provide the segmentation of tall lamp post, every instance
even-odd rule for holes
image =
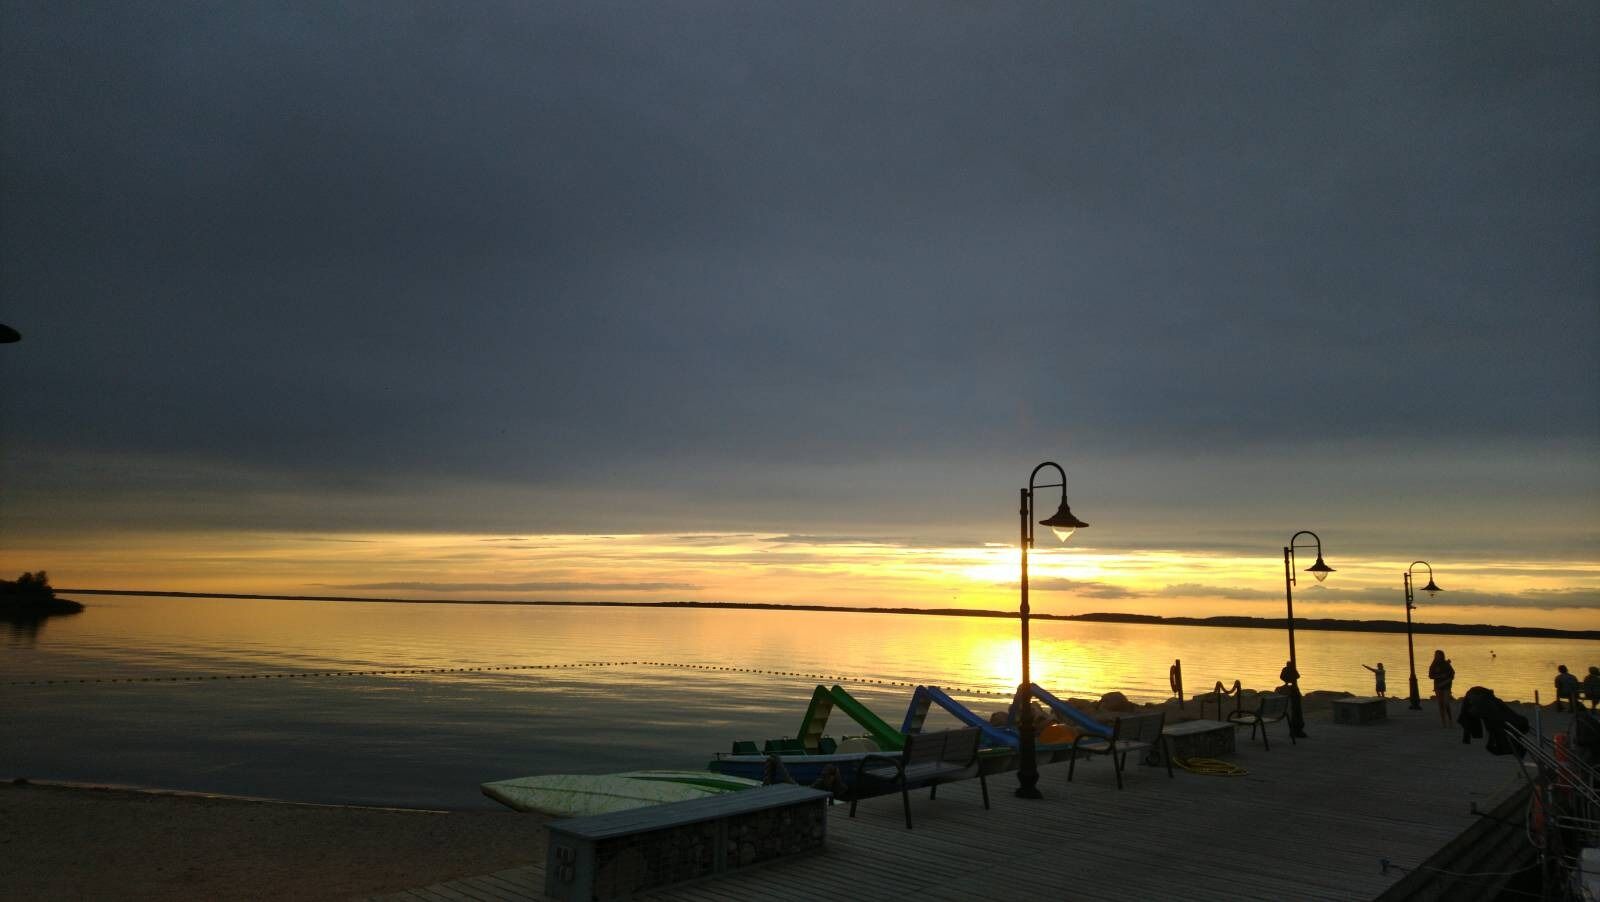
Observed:
[[[1293,597],[1292,589],[1296,584],[1295,567],[1295,548],[1300,547],[1313,547],[1311,543],[1297,543],[1300,536],[1309,536],[1314,544],[1317,556],[1314,564],[1306,569],[1320,583],[1334,570],[1323,561],[1320,539],[1314,532],[1302,530],[1294,534],[1283,550],[1285,570],[1288,642],[1289,646],[1289,673],[1286,682],[1291,686],[1289,723],[1291,735],[1298,738],[1305,737],[1302,699],[1298,684],[1299,675],[1297,664],[1294,630]]]
[[[1428,583],[1421,589],[1432,597],[1443,590],[1435,584],[1431,566],[1427,561],[1414,561],[1403,574],[1403,581],[1405,600],[1408,655],[1410,668],[1409,685],[1409,709],[1414,710],[1421,710],[1419,687],[1416,671],[1413,642],[1412,618],[1411,613],[1415,606],[1413,591],[1412,571],[1419,564],[1428,568]]]
[[[1020,605],[1022,678],[1015,697],[1015,705],[1018,710],[1019,755],[1018,770],[1019,787],[1014,794],[1018,797],[1033,799],[1043,798],[1036,786],[1039,779],[1032,711],[1032,686],[1030,660],[1030,619],[1028,563],[1029,551],[1034,542],[1033,511],[1034,494],[1037,489],[1061,487],[1061,501],[1057,512],[1039,523],[1052,529],[1059,541],[1064,542],[1078,529],[1090,525],[1073,516],[1068,505],[1065,473],[1057,463],[1047,461],[1035,467],[1030,475],[1028,487],[1021,490],[1020,516],[1021,520],[1021,560]],[[1036,484],[1036,478],[1044,468],[1053,468],[1060,477],[1059,483]]]

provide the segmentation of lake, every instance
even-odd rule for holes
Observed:
[[[91,600],[84,614],[49,619],[35,632],[9,628],[0,676],[7,723],[0,745],[0,776],[99,782],[312,801],[450,808],[496,807],[477,791],[483,781],[542,773],[600,773],[654,767],[699,767],[734,740],[793,735],[817,682],[839,682],[885,719],[898,725],[916,683],[942,684],[980,713],[1003,709],[1021,670],[1016,622],[1006,619],[798,611],[409,604],[122,597]],[[1139,701],[1168,698],[1167,668],[1181,658],[1188,695],[1238,678],[1248,687],[1272,686],[1288,652],[1283,631],[1036,620],[1033,639],[1034,681],[1061,696],[1095,697],[1116,689]],[[1418,635],[1418,666],[1423,672],[1434,648],[1445,647],[1457,670],[1457,694],[1479,683],[1508,699],[1549,698],[1558,662],[1580,673],[1600,660],[1600,641]],[[1390,695],[1406,694],[1405,635],[1299,631],[1297,641],[1303,688],[1372,691],[1363,663],[1386,662]],[[328,673],[378,670],[404,672],[351,676]],[[854,725],[840,718],[833,728],[848,733]]]

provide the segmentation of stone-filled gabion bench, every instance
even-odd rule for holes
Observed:
[[[1334,721],[1338,723],[1359,725],[1387,719],[1386,699],[1381,696],[1334,699],[1332,706]]]
[[[558,900],[617,899],[641,892],[758,865],[787,856],[819,851],[825,846],[829,792],[790,785],[760,787],[704,798],[550,822],[545,868],[545,895]]]
[[[1227,722],[1212,720],[1195,720],[1166,725],[1162,731],[1168,754],[1178,759],[1205,758],[1218,758],[1232,754],[1236,751],[1234,726]]]

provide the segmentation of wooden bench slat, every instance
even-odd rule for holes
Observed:
[[[1114,721],[1109,739],[1091,735],[1083,735],[1074,740],[1068,774],[1069,783],[1073,778],[1078,753],[1108,755],[1112,758],[1118,789],[1123,787],[1122,773],[1128,753],[1154,749],[1159,751],[1172,778],[1171,755],[1163,736],[1166,713],[1162,711],[1121,717]]]
[[[899,757],[895,760],[882,755],[869,756],[861,762],[850,785],[851,814],[854,818],[860,799],[897,792],[901,793],[907,829],[911,828],[909,789],[928,787],[935,793],[939,784],[977,777],[980,782],[985,809],[989,807],[986,779],[981,771],[979,759],[980,731],[974,727],[954,730],[909,734]]]

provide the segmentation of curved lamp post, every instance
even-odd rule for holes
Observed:
[[[1305,737],[1302,700],[1298,685],[1299,676],[1295,644],[1292,587],[1296,585],[1295,566],[1295,548],[1300,547],[1314,547],[1309,543],[1296,543],[1301,536],[1310,536],[1316,550],[1316,562],[1304,571],[1311,573],[1319,583],[1325,580],[1328,574],[1335,571],[1323,561],[1320,539],[1314,532],[1302,530],[1294,534],[1283,550],[1284,556],[1286,589],[1287,627],[1289,646],[1289,667],[1291,679],[1285,681],[1294,688],[1290,695],[1290,708],[1289,723],[1291,734],[1296,737]]]
[[[1034,542],[1033,513],[1034,492],[1040,488],[1061,487],[1061,501],[1057,512],[1038,523],[1052,529],[1059,541],[1064,542],[1078,529],[1090,525],[1073,516],[1068,505],[1065,473],[1057,463],[1047,461],[1035,467],[1030,475],[1028,487],[1021,490],[1020,516],[1021,520],[1021,561],[1020,606],[1022,675],[1014,703],[1018,711],[1019,755],[1017,797],[1035,799],[1043,797],[1036,787],[1039,778],[1037,766],[1035,737],[1033,728],[1029,625],[1030,621],[1028,564],[1029,551]],[[1060,483],[1036,484],[1040,470],[1052,467],[1060,476]]]
[[[1428,568],[1428,583],[1421,589],[1432,597],[1443,590],[1435,584],[1431,566],[1428,562],[1419,560],[1414,562],[1408,567],[1403,576],[1406,616],[1406,625],[1409,662],[1410,666],[1409,687],[1409,709],[1414,710],[1421,710],[1419,687],[1416,671],[1413,643],[1412,620],[1411,611],[1415,608],[1413,590],[1412,571],[1419,564]]]

